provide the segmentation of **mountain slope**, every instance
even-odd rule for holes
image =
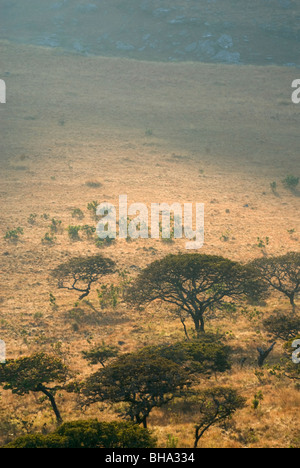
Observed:
[[[60,47],[76,53],[129,57],[145,60],[180,61],[201,61],[208,62],[294,65],[300,65],[299,49],[300,31],[299,23],[300,15],[300,4],[294,0],[171,0],[125,0],[55,0],[0,0],[0,38],[19,42],[52,47]]]

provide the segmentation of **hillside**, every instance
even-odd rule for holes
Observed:
[[[77,241],[69,237],[67,227],[77,225],[93,227],[95,222],[86,206],[94,200],[111,202],[117,206],[119,194],[127,194],[129,202],[142,202],[148,206],[154,202],[205,202],[205,246],[199,253],[217,255],[243,262],[268,255],[279,255],[299,250],[299,192],[287,190],[282,181],[289,174],[299,175],[299,108],[291,103],[290,86],[295,74],[293,68],[256,66],[236,67],[220,64],[192,63],[159,63],[112,57],[82,56],[47,48],[1,41],[0,46],[1,61],[8,91],[7,104],[0,106],[1,132],[0,150],[1,158],[0,189],[1,212],[0,247],[1,264],[0,333],[7,346],[7,359],[14,359],[41,351],[62,357],[80,381],[93,372],[81,353],[103,342],[120,348],[121,353],[133,352],[145,346],[166,344],[185,339],[184,329],[178,318],[171,314],[168,306],[156,304],[140,312],[121,301],[116,307],[102,307],[97,292],[102,283],[95,285],[87,301],[78,302],[78,294],[58,288],[50,275],[53,268],[75,256],[102,254],[116,262],[119,270],[133,279],[142,268],[170,253],[186,252],[183,241],[165,242],[153,239],[128,242],[119,238],[111,245],[99,246],[81,230]],[[257,368],[257,346],[267,348],[273,338],[263,328],[262,319],[279,310],[290,311],[290,306],[283,296],[273,293],[266,303],[256,306],[249,304],[246,311],[209,317],[207,331],[224,334],[226,343],[232,348],[232,369],[216,378],[199,380],[199,389],[214,384],[234,387],[247,399],[247,405],[229,425],[212,428],[201,442],[201,447],[286,447],[299,444],[299,391],[293,381]],[[35,394],[18,396],[1,388],[0,446],[27,432],[51,432],[56,425],[49,403]],[[177,447],[192,447],[197,413],[183,401],[151,412],[148,425],[158,438],[159,447],[165,447],[173,441]],[[102,421],[119,420],[118,408],[103,404],[82,410],[76,394],[57,393],[57,403],[65,420],[96,418]],[[279,341],[266,364],[271,367],[280,365],[285,352]],[[24,230],[17,240],[6,238],[6,234],[19,228]],[[256,394],[264,396],[257,410],[253,410],[253,399]],[[187,332],[193,337],[192,319],[186,319]],[[108,281],[119,285],[120,277],[116,274]],[[245,366],[241,368],[242,357],[248,358]],[[79,211],[83,214],[81,220],[73,215]],[[276,181],[276,194],[269,186]]]
[[[158,0],[128,0],[124,2],[117,0],[25,0],[1,0],[0,39],[7,39],[17,42],[66,49],[75,53],[127,57],[143,60],[174,61],[196,61],[244,64],[260,64],[295,65],[300,66],[299,53],[300,27],[300,3],[295,0],[204,0],[198,1],[166,0],[162,2]]]

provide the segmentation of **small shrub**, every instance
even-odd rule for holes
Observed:
[[[92,217],[95,219],[97,218],[97,207],[101,204],[97,201],[91,201],[87,206],[87,208],[90,212]]]
[[[19,227],[18,228],[11,230],[7,231],[4,238],[5,240],[9,240],[15,242],[17,242],[22,234],[23,236],[24,234],[23,228]]]
[[[42,243],[45,244],[51,245],[55,243],[56,239],[56,238],[53,233],[50,233],[48,231],[42,239]]]
[[[252,404],[253,409],[256,410],[258,409],[260,405],[264,398],[262,391],[258,391],[254,396],[254,398]]]
[[[81,226],[68,226],[67,230],[69,237],[72,241],[79,241],[80,239],[79,233],[81,229]]]
[[[300,178],[292,175],[288,175],[283,181],[284,186],[289,189],[291,190],[295,190],[297,187],[299,183]]]
[[[259,236],[257,239],[257,247],[263,250],[265,250],[268,245],[269,245],[270,239],[269,237],[264,238],[266,239],[261,239]]]
[[[80,219],[80,220],[84,218],[84,214],[82,210],[78,208],[74,208],[76,209],[73,209],[72,214],[72,218]]]
[[[81,229],[89,240],[92,239],[96,231],[96,228],[93,226],[87,225],[85,225],[81,227]]]
[[[88,181],[84,184],[88,187],[91,188],[98,188],[102,187],[102,183],[101,183],[97,181]]]
[[[230,231],[228,230],[225,232],[224,232],[220,238],[220,240],[224,242],[228,242],[230,239]]]
[[[37,224],[36,223],[37,214],[30,214],[27,221],[29,221],[27,222],[31,225]]]
[[[106,285],[102,285],[100,291],[99,289],[97,290],[99,301],[102,310],[110,307],[115,308],[116,308],[119,302],[120,298],[120,294],[121,292],[119,287],[112,284],[110,286]]]
[[[61,229],[62,221],[60,220],[58,220],[54,218],[52,218],[50,226],[49,226],[51,233],[56,233],[60,232],[62,228]]]
[[[108,246],[111,246],[115,241],[115,239],[114,238],[110,238],[108,237],[104,239],[101,239],[97,237],[95,241],[95,243],[96,247],[101,248]]]

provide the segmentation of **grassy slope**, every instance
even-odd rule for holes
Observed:
[[[80,351],[104,339],[108,343],[123,342],[122,351],[129,351],[150,342],[158,343],[184,336],[179,323],[170,319],[163,307],[146,311],[140,316],[125,307],[95,315],[87,305],[83,306],[84,316],[68,315],[77,297],[71,293],[60,292],[48,281],[48,273],[54,266],[72,255],[99,252],[92,242],[71,243],[65,231],[57,235],[57,242],[51,248],[40,242],[50,223],[39,217],[44,213],[62,220],[64,228],[75,223],[70,214],[73,207],[80,207],[85,213],[84,224],[93,224],[86,209],[87,203],[93,200],[117,202],[119,194],[128,194],[130,202],[206,202],[206,243],[203,252],[220,254],[238,260],[245,260],[262,255],[256,245],[258,237],[270,237],[269,253],[276,254],[299,249],[299,198],[285,190],[279,182],[289,173],[299,174],[298,138],[299,109],[290,103],[290,84],[294,76],[290,69],[252,67],[238,68],[218,65],[146,63],[120,59],[74,57],[62,52],[1,43],[1,61],[5,66],[9,102],[0,108],[1,130],[1,154],[0,195],[2,204],[0,245],[1,263],[1,338],[7,342],[8,358],[42,349],[50,350],[59,340],[73,369],[83,375],[91,371],[81,358]],[[256,346],[268,343],[268,336],[257,334],[259,326],[243,320],[236,322],[223,319],[210,324],[214,329],[231,330],[228,340],[235,350],[233,371],[219,379],[219,383],[236,385],[248,397],[250,406],[255,392],[261,389],[266,397],[258,414],[249,408],[245,409],[233,425],[220,438],[220,429],[212,430],[203,442],[205,446],[287,446],[295,435],[300,398],[291,383],[267,376],[260,382],[255,375],[252,364],[256,357]],[[142,267],[167,253],[184,249],[183,243],[169,245],[158,241],[141,241],[129,243],[118,241],[114,246],[103,250],[104,254],[115,258],[121,268],[135,274],[134,266]],[[170,432],[179,438],[179,446],[191,446],[194,415],[187,414],[178,406],[173,414],[168,411],[155,412],[150,422],[159,435],[160,444],[164,445]],[[6,421],[13,405],[15,415],[26,415],[39,428],[45,423],[51,426],[52,414],[31,397],[23,399],[4,394],[1,420]],[[67,418],[82,417],[72,397],[59,396],[59,404]],[[24,226],[24,238],[16,246],[3,240],[6,228]],[[264,312],[287,306],[279,297],[273,296]],[[249,357],[248,367],[241,371],[238,361],[245,352]],[[85,182],[98,179],[103,185],[100,189],[87,188]],[[50,290],[57,298],[58,310],[53,311],[49,304]],[[31,227],[26,220],[31,213],[39,214],[36,226]],[[282,352],[279,344],[270,362],[279,363]],[[275,179],[278,183],[278,198],[271,193],[269,185]],[[225,231],[230,231],[230,241],[225,243],[219,239]],[[108,409],[98,417],[108,419],[116,416]],[[96,291],[91,294],[91,300],[97,308]],[[286,230],[296,228],[296,234],[290,235]],[[94,415],[95,407],[84,416]]]

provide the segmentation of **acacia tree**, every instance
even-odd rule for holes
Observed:
[[[81,300],[89,295],[93,284],[97,282],[104,276],[114,273],[115,269],[115,263],[113,260],[106,258],[101,255],[95,255],[97,256],[81,257],[76,257],[61,265],[54,269],[51,275],[57,280],[59,290],[62,289],[74,290],[82,293],[78,299]]]
[[[84,351],[82,352],[83,358],[90,362],[91,365],[95,365],[100,364],[104,367],[105,367],[107,361],[118,356],[119,352],[119,348],[114,346],[106,345],[103,341],[103,344],[92,348],[88,351]]]
[[[94,403],[108,401],[112,403],[125,403],[123,411],[123,416],[128,418],[136,424],[143,424],[144,428],[147,428],[147,419],[153,408],[165,405],[176,397],[180,396],[187,390],[191,382],[189,374],[181,367],[177,364],[167,359],[157,356],[139,355],[133,354],[125,354],[109,365],[89,377],[83,385],[82,392],[85,398],[86,405],[90,405]]]
[[[126,298],[129,303],[137,305],[148,304],[157,300],[168,303],[181,309],[192,318],[197,332],[205,332],[205,319],[208,312],[222,306],[231,301],[250,297],[259,299],[265,290],[252,268],[218,256],[194,254],[180,254],[176,255],[169,255],[162,259],[154,262],[144,269],[127,292]]]
[[[194,448],[197,448],[199,442],[207,430],[214,425],[222,423],[231,418],[236,411],[245,407],[246,399],[239,395],[237,391],[231,388],[221,387],[216,387],[199,393],[199,405],[200,417],[195,430],[195,439]]]
[[[262,282],[264,282],[267,287],[272,288],[284,294],[289,300],[295,313],[296,306],[295,302],[296,296],[300,291],[300,253],[292,252],[285,255],[271,258],[263,258],[255,260],[251,265],[255,268]]]
[[[42,392],[49,400],[56,417],[58,425],[62,423],[62,418],[57,406],[55,399],[55,393],[63,387],[60,385],[65,383],[67,378],[68,372],[67,368],[60,359],[54,356],[43,353],[38,353],[29,357],[25,357],[14,360],[9,360],[4,364],[0,364],[0,384],[4,390],[10,390],[15,394],[22,396],[31,392],[35,393]],[[52,384],[50,388],[48,384]]]

